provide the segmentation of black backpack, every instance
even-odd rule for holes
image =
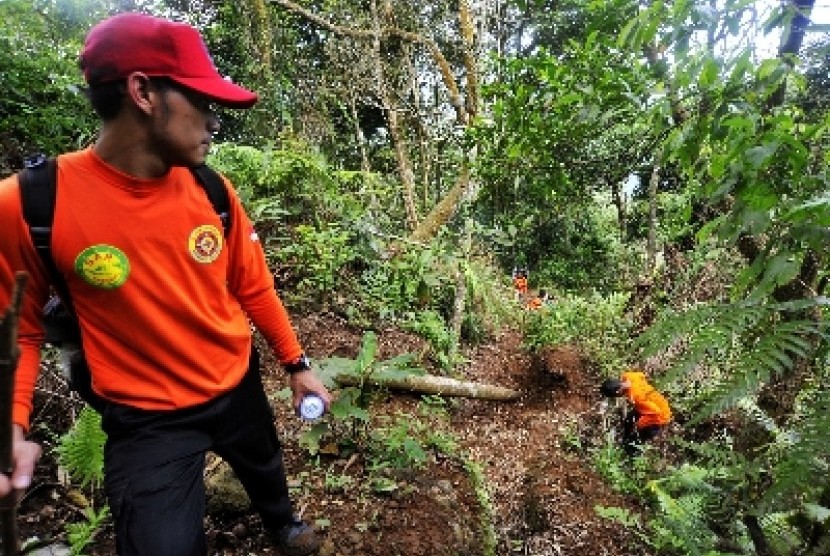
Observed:
[[[25,169],[18,175],[23,216],[27,223],[32,241],[51,278],[51,283],[56,293],[49,300],[44,308],[44,324],[47,342],[56,346],[73,346],[78,348],[69,361],[69,384],[90,406],[100,410],[101,401],[91,389],[91,379],[86,362],[80,349],[81,341],[80,329],[66,284],[56,266],[51,251],[51,241],[57,186],[57,164],[55,159],[39,154],[25,159]],[[203,188],[215,211],[222,222],[224,234],[227,238],[231,223],[228,192],[220,176],[206,164],[190,168],[197,182]]]

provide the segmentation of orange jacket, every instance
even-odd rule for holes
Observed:
[[[165,410],[191,406],[210,400],[236,386],[246,371],[252,339],[249,317],[283,363],[296,360],[303,351],[279,298],[259,241],[232,186],[228,183],[232,225],[227,238],[223,238],[222,226],[205,193],[186,168],[173,168],[163,178],[142,180],[124,174],[103,162],[90,148],[58,157],[58,191],[53,229],[53,257],[68,286],[81,325],[84,350],[89,364],[95,392],[107,399],[143,409]],[[7,307],[14,270],[27,270],[30,275],[19,326],[20,359],[17,372],[12,420],[28,429],[43,334],[40,311],[49,294],[48,275],[34,249],[21,213],[18,181],[14,175],[0,182],[0,255],[6,260],[0,266],[0,307]]]
[[[519,293],[523,295],[527,293],[528,289],[528,282],[526,277],[520,276],[514,277],[514,284],[515,288]]]
[[[529,310],[536,310],[542,307],[543,303],[541,298],[537,297],[534,297],[527,302],[526,307]]]
[[[633,405],[639,416],[636,425],[638,429],[653,425],[667,425],[671,420],[671,411],[667,401],[654,387],[649,384],[643,372],[637,371],[628,371],[621,374],[620,380],[631,385],[624,392],[626,397]]]

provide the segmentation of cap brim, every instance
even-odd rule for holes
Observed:
[[[209,98],[219,105],[231,108],[248,108],[254,105],[258,99],[258,95],[251,91],[220,77],[215,78],[199,77],[190,78],[186,77],[176,77],[170,76],[170,79]]]

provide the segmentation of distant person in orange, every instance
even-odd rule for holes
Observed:
[[[539,290],[538,295],[532,297],[526,304],[526,310],[537,310],[543,307],[547,300],[547,294],[545,290]]]
[[[514,272],[513,282],[516,293],[517,298],[521,300],[527,296],[528,292],[528,288],[527,271],[523,269],[520,269]]]
[[[638,444],[653,440],[661,435],[671,420],[672,416],[668,401],[650,384],[642,370],[632,369],[622,373],[619,379],[608,379],[604,381],[600,390],[603,395],[609,397],[625,396],[632,406],[624,421],[623,442],[627,452],[631,453],[636,451]]]

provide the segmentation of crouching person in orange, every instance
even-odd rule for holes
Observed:
[[[636,453],[641,443],[650,441],[660,436],[671,421],[672,416],[668,401],[648,381],[642,371],[632,369],[621,374],[620,379],[608,379],[604,381],[600,390],[603,395],[609,397],[625,396],[632,406],[624,419],[623,442],[626,452],[630,454]]]
[[[548,300],[548,296],[545,290],[539,290],[538,294],[530,299],[526,304],[526,309],[531,310],[537,310],[542,308],[546,304]]]

